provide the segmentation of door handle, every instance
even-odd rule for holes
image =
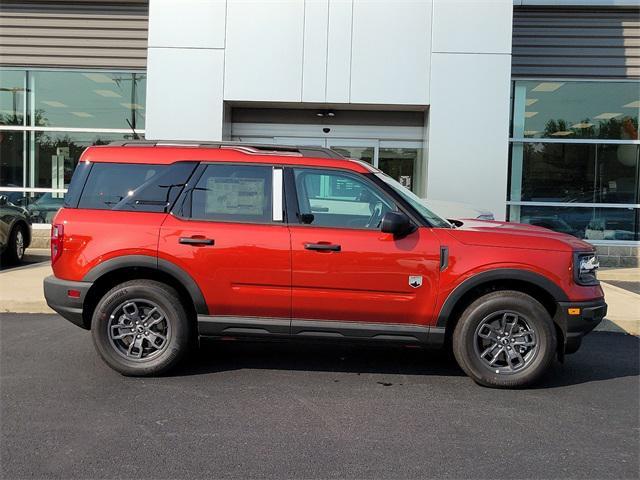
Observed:
[[[215,243],[213,239],[206,238],[202,237],[179,237],[179,244],[194,245],[196,246],[201,245],[214,245]]]
[[[308,250],[323,251],[330,251],[341,252],[341,246],[336,244],[322,243],[305,243],[304,248]]]

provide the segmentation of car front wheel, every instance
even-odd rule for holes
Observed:
[[[515,291],[498,291],[480,297],[465,309],[455,329],[453,336],[453,352],[461,368],[475,381],[481,385],[506,388],[526,386],[536,381],[547,371],[555,356],[557,340],[552,320],[548,312],[537,300],[526,294]]]
[[[174,367],[184,356],[189,346],[192,333],[191,323],[175,289],[163,283],[150,280],[133,280],[116,286],[106,293],[99,302],[93,314],[91,330],[95,348],[106,363],[115,370],[125,375],[134,376],[146,376],[162,374]]]
[[[25,250],[25,242],[26,238],[25,229],[23,226],[18,224],[13,229],[10,234],[8,244],[2,258],[4,264],[9,265],[17,264],[23,261]]]

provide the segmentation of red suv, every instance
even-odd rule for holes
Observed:
[[[451,345],[461,368],[479,384],[506,387],[525,385],[539,378],[556,358],[576,351],[582,339],[607,313],[602,290],[596,278],[597,260],[592,246],[576,238],[537,227],[503,222],[467,221],[456,226],[432,213],[415,195],[369,164],[345,159],[328,149],[228,144],[174,144],[146,141],[87,148],[76,170],[63,206],[53,221],[51,240],[53,275],[44,281],[45,296],[50,307],[80,327],[91,330],[96,350],[111,367],[126,375],[156,375],[174,366],[199,336],[365,341],[428,346]]]

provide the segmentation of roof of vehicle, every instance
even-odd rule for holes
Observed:
[[[320,147],[267,145],[237,142],[189,142],[136,140],[138,141],[116,142],[105,145],[90,146],[83,153],[79,161],[106,163],[166,164],[182,161],[205,161],[260,163],[282,165],[293,165],[338,168],[344,168],[361,173],[375,172],[375,168],[363,162],[346,158],[332,150]]]

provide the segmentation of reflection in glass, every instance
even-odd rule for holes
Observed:
[[[514,100],[513,138],[592,138],[634,140],[640,139],[638,128],[638,119],[640,111],[640,82],[567,82],[545,81],[515,81]]]
[[[24,125],[25,97],[26,99],[25,71],[11,70],[0,70],[0,125]]]
[[[526,143],[512,145],[512,173],[511,200],[520,201],[543,201],[585,203],[612,203],[631,204],[638,203],[638,191],[639,145],[599,144]]]
[[[76,165],[82,152],[90,145],[104,145],[110,142],[131,139],[132,135],[124,134],[49,132],[36,132],[35,137],[35,157],[30,163],[33,169],[34,187],[45,188],[67,188]]]
[[[537,206],[521,206],[517,207],[511,206],[509,215],[513,216],[512,209],[520,209],[520,222],[543,227],[559,232],[569,234],[582,239],[591,240],[604,240],[633,241],[640,240],[639,228],[639,221],[640,209],[630,208],[571,207]]]
[[[144,109],[146,90],[146,74],[142,73],[78,72],[43,71],[30,72],[30,84],[33,91],[34,112],[30,124],[38,126],[97,128],[144,129]]]

